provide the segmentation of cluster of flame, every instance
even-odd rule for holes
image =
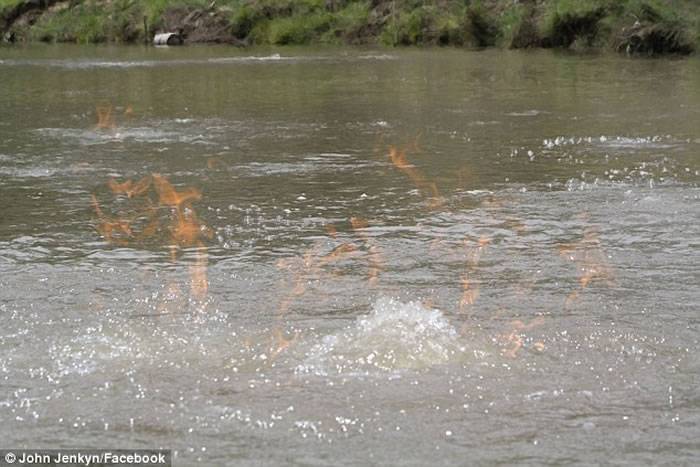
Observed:
[[[614,279],[614,275],[601,244],[598,231],[595,226],[590,226],[584,229],[583,239],[578,242],[559,245],[559,254],[564,258],[575,263],[579,273],[579,283],[580,287],[572,292],[566,299],[565,305],[570,306],[590,284],[595,281],[603,281],[609,286],[613,285]]]
[[[463,312],[473,305],[474,305],[479,296],[479,283],[471,278],[477,269],[482,255],[486,248],[491,243],[491,239],[482,235],[476,242],[468,238],[463,241],[466,259],[465,264],[465,270],[461,277],[462,295],[459,305],[460,311]]]
[[[213,236],[211,230],[201,224],[193,207],[193,203],[201,199],[201,193],[198,189],[190,187],[179,192],[163,175],[153,173],[136,181],[130,179],[122,182],[112,179],[106,183],[113,196],[129,199],[129,215],[114,217],[106,215],[99,203],[95,194],[92,195],[92,203],[97,216],[96,229],[105,241],[116,246],[131,247],[142,245],[147,241],[165,236],[171,251],[171,257],[173,261],[177,259],[178,252],[183,249],[194,249],[196,259],[190,266],[191,288],[191,296],[198,300],[203,300],[207,297],[208,286],[207,271],[208,259],[207,248],[204,243],[204,238]]]
[[[287,271],[291,276],[291,280],[287,281],[281,288],[289,290],[279,304],[277,316],[279,322],[288,311],[295,300],[299,300],[307,291],[307,284],[314,279],[318,279],[328,274],[324,268],[331,265],[336,264],[355,255],[361,254],[362,244],[365,248],[368,267],[368,274],[367,278],[368,286],[372,287],[376,285],[379,279],[380,272],[384,269],[384,262],[382,253],[378,245],[367,232],[369,225],[365,218],[351,217],[349,222],[358,242],[352,240],[339,243],[327,253],[322,253],[326,242],[322,241],[317,241],[300,256],[287,259],[282,259],[277,262],[278,269]],[[278,323],[273,331],[273,342],[271,348],[271,354],[274,358],[296,340],[299,335],[297,331],[291,339],[285,339]],[[333,241],[338,241],[338,234],[337,229],[332,223],[324,227],[328,236]]]
[[[96,128],[100,130],[114,130],[117,126],[113,106],[109,103],[101,103],[96,106],[97,123]],[[124,110],[124,116],[128,118],[133,117],[133,108],[129,105]]]
[[[112,179],[106,184],[114,195],[140,201],[130,216],[110,217],[104,213],[93,193],[92,201],[97,217],[96,229],[107,242],[119,246],[134,246],[165,232],[167,236],[172,259],[176,259],[179,250],[187,248],[194,249],[196,255],[194,263],[190,267],[191,295],[200,301],[206,297],[208,289],[207,269],[208,259],[204,238],[213,236],[211,230],[200,223],[192,204],[201,199],[201,191],[191,187],[178,191],[164,176],[153,174],[137,180],[116,181]],[[369,222],[356,216],[348,219],[354,238],[339,243],[327,253],[322,253],[326,242],[318,240],[300,256],[277,261],[277,268],[290,272],[291,278],[286,284],[287,293],[283,297],[278,308],[277,319],[281,320],[293,304],[306,293],[309,282],[326,274],[325,267],[360,254],[364,248],[368,268],[367,281],[369,287],[375,287],[385,266],[384,257],[378,244],[368,232]],[[602,248],[597,230],[589,226],[580,242],[561,245],[559,251],[560,255],[574,262],[579,270],[579,288],[566,297],[566,305],[573,303],[592,281],[602,279],[611,282],[613,275]],[[466,313],[475,305],[480,293],[479,280],[474,280],[483,254],[493,239],[482,235],[479,239],[467,238],[463,241],[465,267],[460,279],[462,293],[459,302],[459,312]],[[429,197],[431,208],[439,208],[443,203],[437,184],[429,179],[407,159],[408,150],[418,150],[417,138],[412,144],[401,147],[389,145],[387,154],[391,165],[407,176],[419,192]],[[544,318],[540,316],[528,323],[519,320],[511,321],[508,331],[501,335],[506,347],[503,351],[504,356],[515,358],[524,344],[523,333],[544,323]],[[287,339],[278,322],[272,332],[270,351],[273,360],[299,337],[297,332]],[[112,129],[116,127],[111,105],[99,105],[97,109],[97,129]],[[519,220],[508,218],[505,225],[520,234],[526,229]],[[339,240],[335,225],[326,225],[326,232],[332,241]],[[210,158],[207,163],[210,169],[224,162]],[[531,347],[542,352],[545,344],[537,340]],[[124,113],[129,117],[132,111],[129,106]],[[170,289],[177,294],[179,289],[171,285]],[[460,179],[465,175],[460,171]]]
[[[614,272],[608,261],[607,256],[602,246],[597,227],[593,224],[584,228],[583,237],[581,241],[558,245],[558,251],[560,256],[574,263],[578,271],[578,277],[579,287],[567,296],[564,303],[565,308],[572,306],[586,288],[595,281],[603,282],[610,287],[614,284]],[[504,351],[504,356],[515,357],[524,344],[522,333],[544,323],[543,317],[538,317],[526,324],[519,320],[511,322],[512,329],[503,336],[510,347]],[[544,343],[538,341],[533,343],[532,347],[536,350],[540,351],[544,350]],[[580,216],[587,220],[587,215]]]
[[[410,149],[419,150],[417,139],[409,145],[400,148],[396,146],[390,145],[388,149],[388,156],[391,163],[394,167],[398,169],[408,177],[414,185],[418,191],[429,196],[430,200],[430,207],[434,209],[440,207],[443,203],[436,182],[430,180],[415,166],[408,161],[407,154]]]
[[[340,243],[327,254],[322,254],[323,242],[316,242],[300,257],[278,261],[278,268],[289,271],[292,275],[291,285],[287,287],[289,291],[280,303],[278,317],[287,313],[293,302],[305,294],[308,282],[323,275],[323,267],[358,253],[360,246],[352,241]],[[593,226],[584,231],[584,238],[581,242],[561,246],[559,250],[562,255],[575,262],[580,272],[580,287],[568,296],[566,303],[571,304],[593,280],[600,279],[612,280],[612,271],[606,260],[597,232]],[[480,294],[480,284],[476,278],[482,256],[493,241],[490,237],[483,235],[476,239],[467,237],[463,242],[464,261],[465,267],[460,279],[462,292],[459,302],[459,313],[467,313],[476,303]],[[419,145],[415,142],[400,148],[393,145],[388,146],[388,158],[393,166],[407,176],[419,191],[430,198],[430,209],[437,208],[443,204],[437,184],[408,162],[407,153],[409,149],[417,150]],[[368,286],[376,286],[385,263],[379,245],[367,233],[368,221],[352,216],[349,220],[353,232],[365,247],[368,266]],[[526,332],[545,323],[544,317],[539,316],[528,322],[517,320],[510,321],[507,330],[499,337],[504,346],[502,353],[505,357],[515,358],[524,346]],[[518,219],[510,217],[505,219],[504,225],[521,236],[526,230],[525,225]],[[285,340],[277,330],[279,344],[274,353],[279,353],[279,349],[286,348],[291,341]],[[336,226],[328,225],[325,230],[331,239],[337,239]],[[541,341],[534,341],[529,347],[537,351],[543,351],[546,345]],[[486,200],[488,207],[502,208],[503,200]],[[432,300],[427,300],[429,307]]]
[[[302,255],[295,258],[279,260],[277,264],[278,269],[289,271],[292,275],[291,286],[285,287],[290,291],[282,300],[278,309],[278,315],[282,316],[288,311],[293,301],[301,297],[306,291],[306,285],[311,279],[324,276],[324,267],[341,261],[355,254],[359,254],[361,247],[355,241],[351,240],[336,245],[330,252],[321,255],[325,242],[317,241]],[[384,267],[383,255],[377,243],[367,233],[368,223],[364,218],[352,217],[349,222],[360,243],[365,246],[368,266],[368,275],[367,282],[370,287],[376,286],[380,273]],[[333,224],[326,225],[326,231],[331,240],[338,240],[337,229]]]

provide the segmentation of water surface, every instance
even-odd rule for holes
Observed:
[[[632,60],[619,57],[505,51],[310,49],[32,47],[0,49],[0,318],[0,437],[6,447],[160,447],[173,449],[177,465],[402,465],[618,463],[692,465],[700,459],[699,264],[700,228],[700,60]],[[140,194],[117,193],[107,184],[138,180],[158,174],[178,191],[202,196],[170,206],[152,183]],[[104,227],[131,219],[130,231]]]

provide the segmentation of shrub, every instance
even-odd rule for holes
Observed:
[[[600,20],[605,16],[606,10],[597,0],[554,0],[545,13],[542,27],[543,45],[549,47],[569,47],[574,43],[592,46],[598,35]]]
[[[502,14],[500,27],[501,33],[501,41],[504,47],[516,49],[540,46],[541,40],[535,19],[535,12],[533,7],[518,4],[509,8]]]
[[[634,0],[627,5],[627,17],[635,19],[633,24],[628,24],[621,28],[615,40],[615,47],[618,51],[633,55],[690,54],[695,50],[696,41],[692,36],[688,23],[682,18],[670,7],[662,3],[650,0]]]
[[[285,45],[292,44],[307,44],[313,39],[329,29],[331,21],[331,15],[324,12],[320,12],[309,15],[296,15],[289,17],[277,18],[270,21],[268,28],[267,42],[271,44]]]
[[[467,42],[476,47],[485,47],[495,45],[500,34],[498,26],[493,18],[491,18],[485,8],[479,2],[469,6],[466,11],[465,22],[465,37]]]

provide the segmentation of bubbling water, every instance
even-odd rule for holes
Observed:
[[[441,311],[427,308],[418,302],[403,303],[393,298],[381,297],[376,301],[372,310],[367,316],[359,318],[356,322],[336,333],[325,336],[306,353],[306,360],[296,368],[299,373],[309,372],[320,375],[339,374],[366,374],[392,372],[403,370],[418,370],[444,364],[464,358],[468,350],[461,341],[457,330]]]

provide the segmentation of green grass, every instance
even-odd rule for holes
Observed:
[[[700,48],[700,0],[541,0],[537,1],[489,0],[216,0],[213,8],[219,18],[231,25],[223,32],[243,44],[300,44],[323,43],[352,44],[382,44],[388,46],[437,46],[484,47],[496,45],[508,47],[610,48],[630,53],[684,53]],[[146,39],[145,16],[149,35],[164,28],[166,23],[173,27],[193,9],[206,10],[213,3],[209,0],[72,0],[67,8],[53,8],[41,15],[35,25],[19,22],[15,32],[18,40],[64,41],[84,43],[99,42],[130,43]],[[7,11],[23,0],[0,0],[0,11]]]
[[[574,45],[581,45],[585,47],[593,46],[598,38],[600,30],[600,21],[604,18],[606,11],[606,4],[611,3],[601,0],[554,0],[547,5],[540,28],[543,40],[543,44],[552,47],[570,47]]]
[[[698,18],[698,8],[693,9],[689,3],[682,0],[627,0],[610,8],[610,14],[603,22],[612,33],[612,47],[621,52],[644,55],[687,54],[693,52],[699,45],[697,30]]]
[[[105,32],[105,13],[101,7],[91,2],[87,2],[74,8],[68,9],[51,16],[42,16],[30,31],[30,38],[41,41],[54,42],[65,42],[92,43],[103,42],[107,40],[107,36]]]
[[[367,1],[360,1],[356,2],[350,2],[335,14],[331,27],[322,39],[323,42],[330,43],[341,43],[345,42],[352,43],[358,43],[363,41],[363,37],[369,26],[368,25],[370,10],[370,3]]]
[[[433,4],[436,2],[417,2],[407,5],[401,2],[396,2],[406,8],[393,11],[379,37],[381,44],[392,46],[427,45],[463,45],[465,41],[465,36],[467,32],[465,28],[466,14],[467,9],[463,2],[445,2],[440,6]]]
[[[30,39],[42,41],[53,42],[97,43],[104,42],[129,43],[143,37],[142,19],[139,1],[133,0],[115,0],[109,3],[86,1],[76,5],[72,8],[63,9],[51,15],[43,15],[39,20],[30,30]]]
[[[531,24],[532,9],[522,4],[514,4],[505,10],[501,15],[499,19],[499,27],[501,32],[500,39],[501,45],[507,48],[523,48],[533,46],[539,42],[539,35],[536,27]]]
[[[472,2],[466,11],[465,26],[466,35],[468,39],[467,43],[473,46],[480,47],[486,47],[495,45],[501,35],[497,22],[490,15],[489,11],[479,2]]]
[[[329,30],[332,18],[330,14],[323,12],[314,12],[314,13],[303,15],[299,14],[287,17],[277,18],[270,21],[267,30],[267,36],[263,42],[278,45],[301,44],[307,44]]]
[[[23,1],[24,0],[0,0],[0,12],[6,9],[6,8],[10,8],[15,6]]]

